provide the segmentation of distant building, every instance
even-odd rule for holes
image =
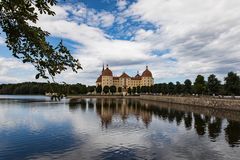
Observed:
[[[101,85],[102,87],[107,86],[112,86],[112,85],[116,86],[116,88],[122,87],[124,89],[131,88],[139,86],[150,86],[154,85],[154,79],[151,72],[148,68],[148,66],[146,66],[146,69],[140,76],[138,72],[134,77],[130,77],[127,73],[123,72],[121,76],[113,76],[113,74],[112,72],[107,65],[105,70],[104,65],[103,67],[101,75],[97,78],[96,85],[97,86]]]

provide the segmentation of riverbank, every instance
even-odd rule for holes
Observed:
[[[190,105],[180,104],[173,103],[161,102],[149,100],[140,100],[140,103],[144,104],[148,104],[148,106],[154,107],[158,107],[160,106],[162,108],[171,109],[184,112],[189,113],[203,114],[210,117],[212,116],[220,118],[224,118],[235,121],[239,121],[240,123],[240,111],[230,110],[217,109],[215,108]]]
[[[148,100],[152,101],[161,102],[171,103],[189,105],[194,106],[198,106],[203,107],[220,109],[229,110],[240,111],[240,100],[238,99],[224,99],[208,97],[192,97],[170,96],[150,95],[130,96],[125,96],[105,95],[85,95],[81,96],[70,96],[67,98],[73,99],[92,98],[130,98],[144,100]]]
[[[233,110],[240,111],[240,100],[238,99],[224,99],[208,97],[189,97],[171,96],[160,96],[144,95],[140,95],[139,99],[146,100],[156,101],[163,102],[172,103],[189,105],[196,106],[207,107],[219,109]]]

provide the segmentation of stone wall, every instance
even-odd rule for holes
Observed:
[[[158,107],[180,111],[187,113],[190,113],[203,114],[203,115],[211,117],[212,116],[220,118],[225,118],[229,120],[238,121],[240,121],[240,112],[235,110],[227,110],[217,109],[219,108],[197,106],[182,104],[178,104],[162,102],[150,100],[140,100],[140,103],[147,104],[152,107]]]
[[[238,99],[222,99],[206,97],[187,97],[169,96],[163,96],[145,95],[140,95],[140,97],[139,98],[143,100],[150,100],[162,102],[173,103],[191,105],[206,107],[209,107],[222,109],[235,110],[240,111],[240,100]]]

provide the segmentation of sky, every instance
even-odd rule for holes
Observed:
[[[68,83],[81,83],[89,85],[93,85],[101,72],[103,64],[108,64],[110,68],[115,76],[120,76],[123,72],[127,72],[131,76],[135,76],[138,70],[141,74],[145,69],[147,64],[152,73],[155,83],[168,82],[174,82],[178,81],[182,82],[186,79],[194,80],[198,74],[204,75],[206,79],[211,74],[215,74],[222,82],[229,71],[233,71],[240,74],[240,0],[139,0],[72,0],[66,1],[60,0],[57,6],[51,7],[56,14],[56,16],[40,15],[39,20],[36,25],[49,32],[52,35],[47,40],[53,44],[57,44],[61,40],[71,51],[73,56],[79,60],[83,68],[77,74],[69,70],[56,77],[56,81],[60,82],[64,81]],[[4,34],[0,34],[0,83],[13,83],[29,81],[47,81],[42,79],[35,80],[36,71],[31,64],[23,64],[18,60],[14,58],[4,42],[5,41]]]

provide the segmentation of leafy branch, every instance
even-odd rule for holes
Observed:
[[[2,30],[6,35],[6,41],[7,47],[11,50],[14,57],[21,59],[23,63],[31,63],[35,67],[38,72],[35,77],[37,79],[41,77],[45,79],[49,79],[49,76],[53,78],[57,74],[59,74],[63,71],[67,70],[69,67],[72,71],[77,72],[77,70],[82,68],[78,60],[73,57],[68,49],[64,46],[62,41],[55,47],[50,44],[46,39],[50,34],[39,27],[30,24],[31,21],[34,25],[38,20],[38,13],[53,16],[56,14],[49,8],[57,4],[57,0],[0,0],[0,26]]]

